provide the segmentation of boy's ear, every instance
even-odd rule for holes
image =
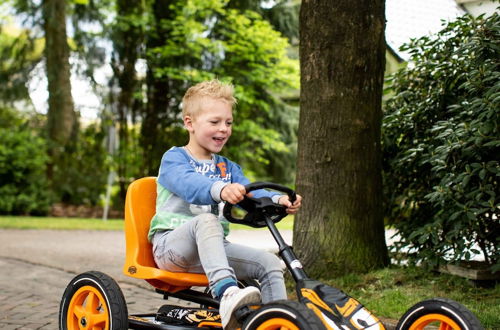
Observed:
[[[190,132],[194,131],[193,130],[193,124],[192,126],[193,121],[192,117],[188,115],[186,115],[183,120],[184,121],[184,125],[186,129]]]

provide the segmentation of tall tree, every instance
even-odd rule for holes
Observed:
[[[248,0],[240,1],[242,0],[230,0],[228,3],[228,7],[237,9],[243,12],[246,10],[250,10],[259,14],[273,26],[275,30],[280,32],[281,34],[289,39],[291,43],[295,45],[298,40],[298,16],[300,5],[300,0],[280,0],[274,1]]]
[[[173,123],[164,120],[169,114],[172,110],[169,103],[171,80],[169,75],[160,75],[155,71],[166,64],[157,53],[158,48],[164,46],[166,42],[171,42],[172,37],[171,35],[172,29],[170,23],[174,18],[175,13],[172,7],[180,1],[172,0],[153,0],[151,8],[151,29],[146,40],[146,45],[148,65],[146,76],[147,102],[144,108],[140,142],[143,149],[143,163],[144,171],[143,175],[156,175],[159,167],[159,160],[164,149],[159,138],[160,131]],[[168,65],[180,65],[178,56],[169,56],[170,62]]]
[[[138,60],[143,53],[143,48],[145,24],[144,20],[145,14],[145,7],[143,0],[116,0],[117,19],[111,29],[111,33],[113,44],[113,49],[111,61],[111,65],[114,75],[110,85],[116,84],[118,88],[117,96],[113,87],[110,94],[115,111],[114,115],[117,117],[119,142],[117,169],[119,179],[120,195],[122,201],[125,201],[126,190],[129,182],[124,179],[128,176],[130,146],[128,121],[141,108],[141,100],[136,96],[140,93],[141,83],[137,75],[136,66]]]
[[[364,1],[339,0],[334,2],[323,0],[303,0],[300,12],[301,104],[298,141],[297,178],[297,191],[305,196],[304,205],[294,225],[294,245],[313,276],[323,277],[350,272],[361,272],[387,264],[388,258],[384,235],[382,208],[380,133],[381,127],[381,101],[385,60],[384,17],[384,0]]]
[[[152,2],[151,14],[153,23],[146,39],[146,55],[148,70],[146,80],[147,100],[141,130],[141,144],[144,151],[143,162],[146,175],[156,174],[162,152],[168,147],[185,141],[186,137],[179,120],[180,100],[187,87],[202,80],[217,78],[233,82],[237,89],[238,105],[235,113],[238,124],[233,132],[232,142],[226,153],[244,164],[247,169],[251,168],[259,177],[269,169],[274,170],[266,161],[269,155],[274,155],[274,159],[282,159],[292,154],[291,141],[295,139],[295,114],[290,115],[291,107],[287,107],[277,93],[298,87],[298,62],[289,59],[286,54],[287,42],[261,15],[249,10],[244,11],[228,8],[226,1],[180,0],[156,0]],[[248,153],[240,152],[247,145],[251,146]],[[270,162],[278,168],[283,169],[278,162]]]
[[[46,43],[45,48],[45,55],[49,97],[48,104],[47,128],[50,141],[49,150],[49,154],[52,158],[52,162],[49,166],[49,178],[52,174],[52,168],[57,162],[57,157],[68,144],[77,131],[77,122],[71,90],[69,58],[69,47],[67,42],[66,23],[66,0],[43,0],[42,7],[43,25]]]

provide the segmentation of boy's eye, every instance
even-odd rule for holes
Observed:
[[[226,122],[226,125],[230,126],[234,123],[230,121],[231,122]]]

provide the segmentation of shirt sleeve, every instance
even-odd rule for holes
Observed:
[[[158,182],[168,190],[181,198],[190,204],[205,205],[215,204],[216,202],[211,194],[211,189],[213,184],[219,180],[213,179],[196,172],[189,162],[189,159],[178,150],[172,149],[163,154],[158,177]]]

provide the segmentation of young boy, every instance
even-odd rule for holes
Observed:
[[[231,243],[225,239],[228,231],[228,223],[222,216],[223,201],[235,204],[241,201],[246,193],[244,186],[249,183],[238,164],[218,155],[231,135],[233,119],[232,108],[235,103],[232,86],[215,80],[200,83],[188,89],[183,99],[182,112],[184,124],[189,133],[189,143],[182,147],[173,147],[165,153],[162,159],[157,182],[157,192],[156,213],[151,223],[149,238],[153,245],[154,258],[159,268],[172,271],[206,273],[212,295],[220,300],[220,311],[222,324],[225,329],[236,329],[238,323],[232,314],[240,306],[250,303],[268,302],[287,298],[282,268],[278,257],[269,252]],[[287,196],[262,190],[253,192],[254,197],[269,196],[277,203],[287,206],[287,212],[293,214],[301,207],[301,197],[297,195],[297,199],[292,205]],[[238,289],[236,278],[243,279],[256,279],[260,282],[262,293],[255,287]]]

